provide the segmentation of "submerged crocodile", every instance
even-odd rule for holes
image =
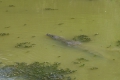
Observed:
[[[92,47],[81,45],[81,42],[78,41],[68,40],[62,37],[55,35],[47,33],[46,35],[50,37],[51,37],[51,38],[66,44],[69,46],[77,46],[77,48],[83,51],[94,55],[95,57],[97,55],[102,56],[97,50],[96,52],[97,49]],[[80,45],[80,46],[79,47],[79,45]]]
[[[64,43],[68,45],[69,46],[76,46],[82,44],[78,41],[76,41],[64,39],[64,38],[59,36],[47,33],[46,35],[54,39]]]

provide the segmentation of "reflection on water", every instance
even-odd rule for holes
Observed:
[[[19,1],[11,0],[0,0],[0,22],[1,20],[0,29],[0,62],[2,62],[1,66],[12,64],[15,62],[24,62],[28,63],[28,64],[36,61],[41,62],[47,61],[50,62],[58,62],[62,63],[61,67],[64,68],[77,69],[77,70],[78,71],[70,76],[76,77],[77,80],[79,79],[84,80],[91,80],[95,79],[100,80],[104,80],[108,79],[111,80],[116,79],[120,79],[119,74],[120,73],[119,68],[120,65],[118,64],[120,59],[119,52],[120,54],[119,46],[116,46],[118,41],[120,40],[119,35],[120,35],[119,28],[119,23],[120,11],[119,9],[120,5],[120,1],[118,0],[103,0],[105,1],[97,0],[34,0],[36,1],[28,0],[23,0]],[[71,39],[75,36],[82,35],[87,35],[90,37],[91,41],[87,42],[81,42],[81,45],[78,47],[70,47],[53,40],[46,36],[47,33],[52,33],[52,34],[61,36],[65,37],[65,40],[73,40]],[[88,61],[77,61],[75,60],[79,58],[84,58],[88,60]],[[101,57],[94,56],[97,55],[103,56]],[[93,53],[95,54],[96,55],[90,54]],[[88,50],[86,51],[83,50]]]

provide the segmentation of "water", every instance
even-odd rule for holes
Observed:
[[[12,64],[15,62],[24,62],[31,63],[35,61],[44,62],[44,61],[53,62],[61,62],[61,67],[65,68],[68,67],[71,69],[77,69],[76,73],[71,76],[76,77],[77,80],[79,79],[84,80],[91,80],[95,79],[100,80],[113,80],[120,79],[119,75],[120,73],[119,69],[120,65],[118,64],[120,59],[119,52],[120,54],[119,47],[116,46],[116,40],[120,40],[119,35],[120,35],[119,28],[120,23],[119,25],[120,20],[119,19],[120,15],[119,4],[119,0],[84,0],[34,0],[36,1],[30,0],[23,0],[19,1],[11,0],[0,0],[0,10],[1,8],[0,15],[0,33],[9,33],[9,35],[1,36],[0,37],[0,61],[2,62],[1,66],[7,65],[8,64]],[[91,52],[94,53],[98,53],[104,57],[97,57],[84,51],[82,51],[77,48],[70,47],[51,39],[45,35],[49,33],[56,35],[62,36],[66,39],[70,40],[75,36],[83,34],[87,35],[91,38],[91,42],[83,43],[81,44],[85,47],[81,47],[87,49]],[[16,48],[17,43],[21,43],[24,42],[30,42],[31,45],[34,44],[33,47],[27,48]],[[78,58],[84,58],[90,60],[87,62],[82,62],[82,64],[76,64],[72,63]],[[94,67],[96,67],[99,69],[93,70],[90,69]],[[86,66],[82,67],[78,67],[83,64]],[[99,34],[97,35],[94,34]]]

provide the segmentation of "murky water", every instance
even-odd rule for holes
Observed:
[[[120,74],[119,68],[120,66],[119,62],[120,58],[120,49],[117,45],[116,47],[116,41],[120,40],[119,36],[120,34],[119,30],[120,20],[119,21],[120,13],[120,1],[118,0],[19,0],[21,1],[13,0],[0,0],[0,33],[6,33],[5,35],[3,34],[0,35],[0,62],[4,63],[0,65],[2,65],[13,64],[11,63],[18,62],[25,62],[30,63],[36,61],[42,62],[46,61],[51,62],[61,62],[61,67],[69,67],[70,69],[74,69],[78,71],[74,74],[71,75],[76,78],[76,80],[95,80],[93,79],[102,80],[119,80],[120,78],[119,74]],[[87,35],[91,38],[91,42],[84,42],[78,47],[72,47],[65,45],[62,43],[58,41],[56,41],[46,36],[47,33],[56,34],[54,35],[62,36],[66,39],[71,40],[75,36],[80,35],[82,34]],[[84,58],[88,60],[87,62],[83,62],[79,64],[77,64],[73,63],[79,58]],[[24,42],[29,42],[31,43],[26,46],[21,47],[17,44]],[[82,67],[79,67],[83,64],[86,64]],[[94,54],[98,55],[100,56],[94,56]],[[83,49],[87,50],[89,51],[83,51],[85,50]],[[9,35],[6,34],[9,33]],[[27,48],[22,48],[25,47]]]

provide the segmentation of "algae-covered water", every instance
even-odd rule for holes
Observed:
[[[12,64],[15,62],[23,62],[28,63],[28,64],[36,61],[39,62],[51,62],[49,63],[59,62],[61,63],[60,67],[63,68],[69,68],[73,70],[77,70],[78,71],[73,74],[71,74],[72,77],[77,80],[119,80],[120,78],[120,69],[119,71],[120,63],[119,65],[120,57],[120,46],[119,48],[120,42],[120,30],[120,8],[120,1],[118,0],[18,0],[0,0],[0,54],[0,58],[1,66]],[[92,41],[86,42],[81,42],[81,45],[77,46],[70,46],[66,45],[47,36],[45,35],[48,33],[55,35],[60,36],[68,40],[72,40],[75,36],[84,35],[88,35],[91,40]],[[83,59],[83,58],[87,61],[81,61],[78,59]]]

